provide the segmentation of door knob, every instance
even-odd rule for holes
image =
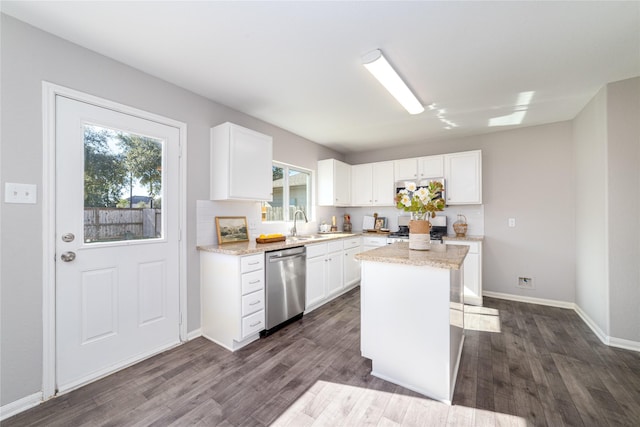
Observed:
[[[76,259],[76,254],[73,252],[69,251],[69,252],[62,253],[60,257],[62,261],[66,262],[70,262]]]

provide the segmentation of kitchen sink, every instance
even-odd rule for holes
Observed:
[[[315,240],[324,238],[324,236],[318,235],[303,235],[299,236],[291,236],[287,237],[287,241],[294,241],[292,242],[299,241],[304,241]]]
[[[348,237],[354,234],[348,233],[338,232],[336,233],[329,233],[311,234],[305,235],[291,236],[287,237],[287,241],[291,242],[302,241],[306,241],[321,240],[333,238],[338,237]]]

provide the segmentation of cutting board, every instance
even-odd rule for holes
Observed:
[[[375,217],[373,216],[364,216],[363,219],[363,224],[362,229],[365,230],[373,230],[375,227]]]

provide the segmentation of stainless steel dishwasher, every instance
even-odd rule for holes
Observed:
[[[267,335],[279,328],[302,317],[305,307],[306,285],[306,250],[303,246],[269,252],[265,252],[266,276],[266,329],[261,335]]]

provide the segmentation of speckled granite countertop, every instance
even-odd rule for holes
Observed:
[[[416,266],[427,266],[455,270],[459,270],[469,249],[468,245],[449,245],[437,243],[431,243],[431,249],[426,251],[414,250],[409,250],[409,242],[399,242],[360,253],[355,256],[356,260],[367,261],[402,264]]]
[[[454,234],[449,234],[451,235],[443,236],[443,241],[448,241],[446,240],[455,241],[476,241],[481,242],[484,240],[484,236],[476,235],[468,235],[464,237],[458,237]]]
[[[329,233],[325,234],[315,234],[310,236],[301,236],[296,240],[289,238],[285,241],[272,243],[264,243],[258,244],[254,239],[248,242],[232,243],[221,245],[217,245],[197,246],[197,249],[201,251],[218,253],[237,256],[254,254],[263,252],[295,247],[324,242],[331,240],[342,239],[353,237],[357,237],[361,235],[360,233]]]

